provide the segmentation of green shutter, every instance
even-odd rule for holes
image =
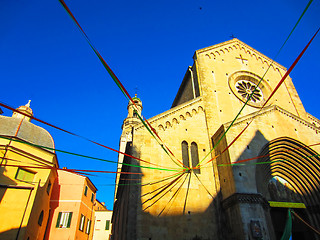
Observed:
[[[86,234],[90,234],[91,222],[92,221],[88,219],[86,229]]]
[[[61,216],[62,212],[59,212],[57,221],[56,226],[56,228],[59,228]]]
[[[74,213],[70,212],[69,215],[68,221],[67,224],[67,228],[69,228],[71,224],[72,214]]]
[[[84,230],[85,222],[86,219],[84,215],[82,213],[81,215],[79,227],[79,230],[82,231]]]
[[[94,202],[94,193],[92,193],[91,198],[91,202]]]
[[[39,226],[42,226],[43,219],[44,211],[42,210],[39,216],[38,221]]]
[[[106,226],[105,230],[109,230],[110,224],[110,220],[106,220]]]

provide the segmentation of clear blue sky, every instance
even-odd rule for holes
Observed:
[[[210,46],[230,39],[231,34],[272,59],[276,54],[307,4],[309,0],[272,0],[268,1],[190,0],[135,1],[121,0],[116,1],[96,0],[65,1],[93,43],[132,96],[137,92],[143,103],[143,116],[149,118],[169,109],[188,66],[193,64],[192,56],[195,50]],[[16,108],[27,103],[31,99],[31,106],[36,117],[70,131],[99,142],[113,148],[118,149],[122,122],[126,115],[127,100],[114,83],[75,25],[57,0],[0,0],[0,64],[1,94],[0,101]],[[319,95],[320,78],[317,72],[320,68],[320,36],[317,37],[291,74],[294,83],[307,111],[320,119]],[[320,25],[320,1],[314,1],[277,59],[279,63],[288,68]],[[33,121],[48,130],[55,140],[56,148],[87,155],[117,161],[117,154],[88,142]],[[115,171],[115,165],[83,158],[74,157],[58,153],[58,159],[61,167]],[[90,177],[99,190],[98,199],[106,203],[109,209],[113,208],[114,174],[98,174]],[[6,116],[12,116],[10,111],[3,109]]]

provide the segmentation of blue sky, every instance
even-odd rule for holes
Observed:
[[[143,103],[143,116],[149,118],[169,109],[188,66],[193,64],[192,56],[196,50],[229,40],[232,34],[242,41],[271,58],[275,56],[307,4],[307,0],[234,1],[226,0],[172,0],[152,1],[138,0],[134,1],[122,0],[116,1],[94,0],[65,1],[92,42],[132,96],[137,93]],[[1,92],[0,101],[16,108],[27,103],[30,98],[35,117],[118,150],[122,122],[127,114],[127,100],[114,83],[71,19],[57,0],[42,1],[38,0],[0,0],[0,66]],[[320,119],[319,95],[320,78],[317,72],[320,68],[320,36],[317,36],[308,50],[290,75],[307,112]],[[275,61],[288,68],[292,63],[320,25],[320,1],[314,1],[279,56]],[[48,130],[55,140],[56,148],[115,161],[117,160],[117,154],[81,139],[33,121]],[[69,168],[115,171],[116,165],[58,153],[58,159],[61,167],[65,166]],[[109,209],[113,208],[114,174],[98,174],[90,178],[99,190],[97,196],[100,201],[106,202]],[[7,117],[12,115],[10,111],[2,109]]]

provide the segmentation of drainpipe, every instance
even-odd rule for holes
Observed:
[[[196,98],[195,90],[194,81],[193,73],[191,68],[190,65],[188,69],[191,75],[192,86],[193,94],[193,98]]]

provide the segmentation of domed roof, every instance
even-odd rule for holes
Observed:
[[[137,97],[136,96],[132,98],[133,101],[137,101],[136,100],[141,102],[141,100]]]
[[[52,136],[44,129],[30,122],[30,118],[19,113],[15,112],[12,117],[0,116],[0,135],[8,137],[15,137],[25,141],[29,143],[54,149],[54,142]],[[32,109],[30,107],[30,100],[27,105],[18,107],[19,111],[24,112],[31,116],[33,115]],[[53,153],[55,150],[45,149]]]
[[[52,136],[44,129],[24,119],[19,118],[2,116],[0,114],[0,135],[5,136],[12,137],[16,137],[30,143],[54,149],[54,142]],[[46,149],[49,151],[54,153],[54,150],[52,150]],[[21,121],[21,126],[20,124]]]
[[[136,93],[134,97],[132,97],[132,99],[135,103],[139,102],[142,103],[141,99],[137,97],[137,95]]]

